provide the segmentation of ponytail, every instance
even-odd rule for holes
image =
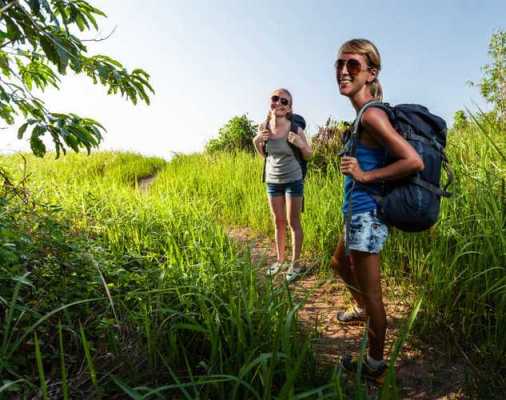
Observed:
[[[376,78],[370,85],[370,91],[372,96],[376,99],[380,101],[384,100],[383,99],[383,91],[382,86],[378,79]]]

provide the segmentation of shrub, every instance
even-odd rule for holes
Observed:
[[[218,137],[209,141],[206,146],[206,151],[210,153],[221,151],[233,152],[241,150],[252,152],[254,152],[254,147],[252,141],[257,129],[257,125],[246,117],[248,116],[244,114],[245,115],[232,117],[223,128],[222,127],[219,131]]]
[[[312,140],[313,153],[312,164],[312,168],[325,172],[330,165],[339,166],[339,159],[338,155],[341,151],[343,146],[343,135],[351,129],[351,125],[349,122],[339,121],[329,117],[323,127],[319,127],[317,135],[314,136]]]
[[[459,110],[455,112],[454,117],[454,121],[453,128],[458,130],[460,129],[464,129],[468,126],[469,122],[467,117],[464,111],[463,110]]]

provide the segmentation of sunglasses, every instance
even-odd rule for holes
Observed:
[[[271,98],[271,100],[273,103],[280,102],[281,105],[285,106],[289,105],[289,100],[286,98],[281,97],[277,95],[273,95]]]
[[[338,73],[342,73],[343,70],[345,66],[347,70],[350,75],[354,76],[358,75],[361,71],[363,71],[361,62],[355,59],[352,58],[347,60],[342,59],[338,59],[335,63],[335,68]],[[371,67],[367,67],[368,70]]]

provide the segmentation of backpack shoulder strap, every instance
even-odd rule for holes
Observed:
[[[290,123],[289,132],[293,132],[296,134],[300,134],[298,133],[298,129],[300,126],[298,123],[292,120],[290,120]],[[297,146],[293,145],[292,143],[288,142],[290,146],[294,152],[297,159],[300,155],[300,151]]]
[[[301,128],[302,128],[298,123],[294,121],[290,121],[290,126],[289,130],[297,134],[298,134],[298,129]]]
[[[373,107],[381,108],[388,113],[389,109],[387,104],[377,100],[373,100],[364,104],[360,110],[358,111],[357,116],[354,122],[352,127],[351,140],[351,149],[350,154],[353,158],[356,152],[356,148],[359,138],[359,133],[361,122],[362,117],[364,113],[368,108]]]

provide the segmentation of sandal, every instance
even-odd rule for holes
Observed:
[[[292,282],[301,276],[305,274],[306,271],[305,268],[297,266],[295,267],[291,265],[286,274],[285,280],[286,278],[287,283],[291,283]]]
[[[343,311],[337,312],[336,319],[340,322],[346,323],[351,322],[363,321],[367,320],[367,314],[365,310],[355,305]]]
[[[266,273],[268,276],[272,276],[278,273],[281,268],[282,268],[284,263],[282,263],[275,261],[272,265],[267,268]]]
[[[346,371],[354,373],[358,371],[360,362],[362,363],[361,370],[361,375],[369,381],[376,385],[381,386],[383,385],[388,367],[383,361],[378,367],[374,368],[370,365],[365,357],[361,362],[358,358],[354,358],[350,355],[345,355],[341,360],[341,365]]]

